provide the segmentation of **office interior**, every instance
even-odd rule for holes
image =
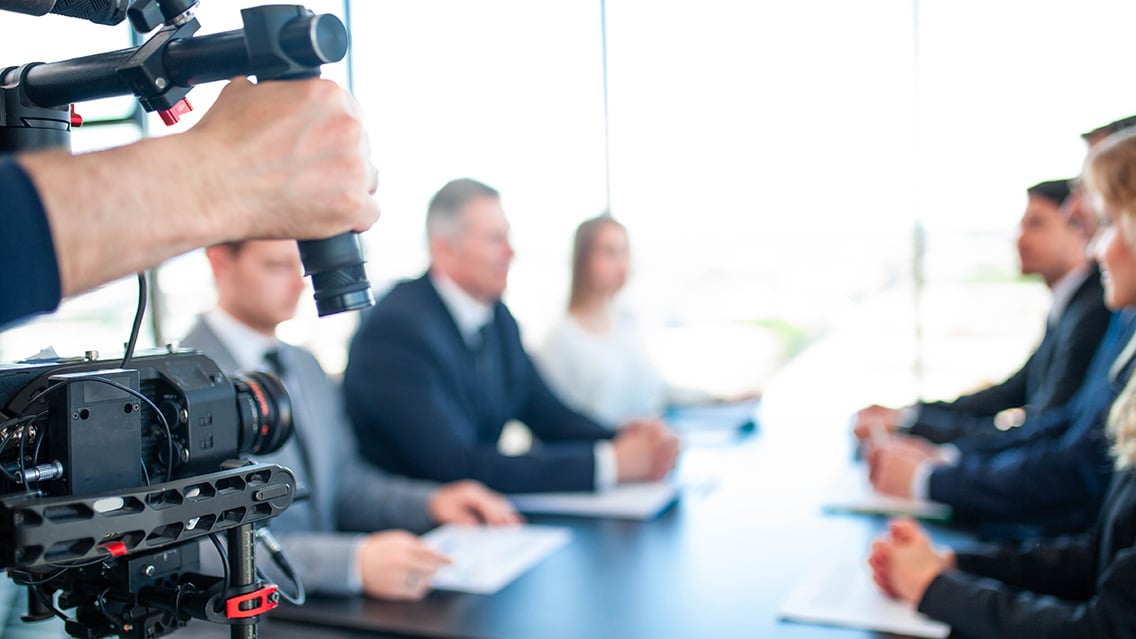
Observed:
[[[796,441],[815,432],[837,437],[852,411],[871,402],[894,405],[955,395],[1002,379],[1017,368],[1040,339],[1051,296],[1039,278],[1019,276],[1014,243],[1029,184],[1078,175],[1087,150],[1080,133],[1136,112],[1136,86],[1125,80],[1136,5],[1118,0],[1078,2],[904,0],[776,2],[735,0],[547,0],[426,0],[399,2],[311,0],[305,7],[344,19],[352,39],[348,60],[324,68],[324,75],[350,88],[363,108],[380,177],[381,220],[363,236],[369,277],[379,295],[397,281],[419,275],[428,265],[423,227],[428,198],[451,177],[471,176],[500,190],[517,252],[505,298],[534,349],[562,313],[567,302],[572,231],[580,221],[608,211],[627,226],[635,269],[620,302],[636,313],[652,355],[670,382],[723,394],[761,390],[763,423],[786,419],[799,431],[771,437]],[[135,308],[136,282],[131,277],[63,303],[59,311],[0,332],[0,361],[15,361],[51,348],[60,355],[121,354]],[[0,63],[58,60],[132,45],[129,26],[103,27],[55,16],[36,18],[5,13],[0,20]],[[150,273],[154,289],[139,348],[173,344],[215,300],[207,263],[197,251],[175,259]],[[75,106],[88,122],[72,135],[76,153],[185,130],[207,109],[220,86],[205,84],[188,95],[195,111],[171,128],[124,97]],[[280,328],[282,338],[311,349],[332,375],[342,372],[357,318],[350,314],[319,319],[307,295],[295,317]],[[202,0],[197,11],[203,34],[240,27],[239,8],[261,2]],[[172,157],[163,171],[194,171]],[[805,493],[827,482],[823,477],[805,481]]]

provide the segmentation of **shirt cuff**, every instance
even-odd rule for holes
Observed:
[[[618,480],[618,471],[614,447],[610,440],[601,440],[596,442],[594,446],[595,464],[595,473],[594,484],[597,492],[605,491],[614,487]]]
[[[355,540],[351,547],[349,556],[350,566],[347,576],[347,587],[349,592],[354,593],[362,593],[363,589],[362,572],[361,562],[359,558],[359,553],[365,537],[364,535],[359,535]]]
[[[898,426],[903,429],[908,430],[914,426],[917,422],[920,414],[920,406],[915,404],[899,409],[898,418]]]
[[[913,499],[922,500],[928,500],[929,482],[930,475],[939,464],[933,461],[928,460],[919,463],[913,472],[910,489],[911,495]]]
[[[944,444],[936,447],[938,458],[929,459],[922,462],[916,467],[913,473],[910,488],[913,499],[925,500],[929,499],[929,482],[931,474],[936,468],[947,466],[956,466],[961,458],[961,453],[956,446],[949,444]]]

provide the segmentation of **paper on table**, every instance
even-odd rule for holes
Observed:
[[[839,475],[824,502],[824,509],[828,511],[841,511],[888,515],[906,515],[923,519],[944,520],[949,519],[952,511],[948,505],[931,501],[889,496],[878,493],[871,485],[868,479],[868,470],[863,464],[857,464],[849,467]]]
[[[508,496],[518,511],[533,514],[555,514],[645,520],[654,518],[678,498],[678,486],[665,482],[622,484],[601,493],[583,492],[537,493]]]
[[[434,529],[421,537],[426,544],[448,556],[453,563],[442,567],[431,580],[433,588],[478,594],[494,594],[550,554],[570,541],[572,533],[567,528],[531,525],[522,525],[502,527],[461,526],[450,524]]]
[[[778,614],[781,619],[798,622],[840,626],[936,639],[948,637],[951,627],[920,614],[910,605],[890,598],[883,594],[872,581],[868,568],[864,563],[843,562],[838,564],[818,567],[799,582],[782,606]]]

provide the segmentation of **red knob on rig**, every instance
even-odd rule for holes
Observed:
[[[160,117],[167,126],[171,126],[175,124],[180,120],[180,116],[188,113],[193,110],[191,104],[184,98],[177,102],[174,106],[168,109],[158,111]]]

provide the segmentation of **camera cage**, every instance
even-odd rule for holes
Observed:
[[[16,582],[30,587],[28,621],[61,616],[73,636],[96,637],[118,634],[140,639],[165,635],[195,618],[233,625],[234,636],[256,624],[260,615],[276,607],[280,594],[275,585],[258,580],[252,551],[253,527],[279,514],[293,502],[297,485],[293,472],[281,466],[238,459],[263,440],[242,441],[250,423],[259,434],[275,430],[290,431],[290,423],[265,420],[290,420],[290,406],[280,387],[273,392],[251,389],[251,381],[227,378],[210,359],[193,350],[171,350],[134,359],[135,369],[121,370],[119,361],[78,360],[0,367],[0,461],[4,491],[0,496],[0,564]],[[92,490],[75,475],[39,471],[45,466],[64,469],[87,453],[111,469],[122,459],[144,468],[149,461],[155,472],[144,472],[146,485],[129,485],[113,490]],[[199,572],[198,542],[222,533],[229,537],[224,580]],[[108,427],[131,432],[136,444],[101,450],[90,438],[69,437],[79,430],[101,437]],[[186,454],[172,455],[153,441],[165,438],[173,450],[225,456],[216,471],[204,472]],[[164,433],[144,429],[142,419],[126,420],[129,415],[165,424]],[[257,403],[261,412],[252,417],[241,408],[242,400]],[[19,439],[17,462],[11,459],[11,440]],[[75,619],[68,619],[57,608],[76,608]],[[43,448],[53,463],[36,466]],[[150,481],[150,475],[159,476],[164,463],[166,482]],[[150,409],[135,408],[139,396]],[[120,486],[132,478],[112,477]],[[285,440],[269,435],[273,446]],[[56,607],[54,593],[61,593]]]
[[[59,434],[35,431],[27,422],[20,431],[19,468],[0,468],[0,475],[21,480],[24,488],[0,495],[0,567],[30,589],[28,621],[62,615],[57,606],[77,609],[65,627],[72,636],[93,638],[112,634],[149,639],[172,632],[194,617],[231,625],[233,636],[253,637],[260,615],[278,605],[278,588],[259,579],[254,560],[254,528],[291,505],[297,485],[293,472],[281,466],[231,459],[214,470],[166,480],[83,494],[48,496],[29,488],[69,472],[60,462],[27,468],[24,444],[36,438],[35,463],[41,442]],[[138,31],[157,29],[142,46],[51,63],[30,63],[0,69],[0,153],[70,147],[70,130],[82,121],[73,114],[73,103],[121,95],[134,95],[146,111],[157,111],[168,125],[190,108],[184,97],[194,85],[252,74],[260,81],[318,77],[321,65],[343,59],[348,47],[346,29],[334,15],[317,15],[300,5],[270,5],[242,9],[243,29],[194,37],[199,25],[192,13],[196,0],[133,0],[127,14]],[[347,233],[332,239],[300,242],[306,270],[316,285],[320,316],[373,304],[356,233]],[[80,371],[74,381],[56,381],[63,389],[77,382],[107,383],[103,376],[114,376],[131,386],[131,370],[117,369],[116,362],[55,362],[0,369],[0,409],[11,408],[13,398],[46,370],[60,376]],[[198,543],[209,537],[226,559],[224,579],[199,573]],[[0,421],[0,439],[16,433],[23,416]],[[137,426],[137,417],[121,416],[125,429]],[[227,535],[228,551],[221,546],[217,534]],[[133,337],[123,364],[130,361]],[[174,467],[172,446],[166,462]]]

